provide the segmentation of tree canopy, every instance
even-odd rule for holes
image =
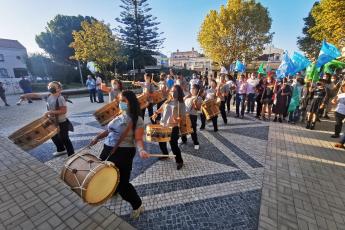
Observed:
[[[102,71],[106,71],[108,65],[111,65],[115,62],[123,61],[124,59],[121,53],[121,44],[119,40],[113,35],[109,26],[99,21],[93,21],[90,23],[85,20],[82,24],[82,30],[73,32],[73,36],[74,40],[71,44],[70,47],[74,49],[75,53],[71,58],[73,59],[80,60],[86,62],[94,62],[98,68]]]
[[[74,55],[74,50],[68,46],[73,40],[72,31],[78,31],[82,28],[80,22],[85,21],[91,22],[91,20],[96,20],[95,18],[87,16],[85,17],[80,15],[76,16],[58,15],[53,19],[47,23],[46,31],[42,32],[35,38],[38,45],[42,49],[54,59],[52,60],[62,63],[71,63],[70,57]]]
[[[312,13],[315,20],[315,25],[309,31],[314,39],[321,41],[325,39],[328,42],[333,44],[339,48],[345,46],[345,5],[345,1],[341,0],[342,1],[336,0],[321,0],[319,4],[313,8]]]
[[[151,9],[148,4],[146,0],[121,0],[122,4],[120,6],[122,9],[122,11],[119,18],[116,18],[116,20],[120,25],[116,29],[117,33],[118,33],[121,40],[126,47],[127,51],[126,52],[130,59],[134,59],[137,67],[142,68],[146,65],[152,64],[153,58],[150,56],[161,47],[165,39],[161,38],[162,32],[159,32],[158,26],[161,22],[157,22],[157,18],[150,14]]]
[[[221,7],[219,11],[211,10],[202,23],[198,36],[198,40],[206,55],[216,62],[222,65],[228,65],[239,59],[245,59],[246,61],[250,61],[261,54],[265,44],[267,44],[271,41],[273,34],[269,32],[270,30],[272,21],[269,15],[268,9],[264,7],[259,3],[254,0],[228,0],[227,4]]]

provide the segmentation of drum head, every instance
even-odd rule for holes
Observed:
[[[87,203],[92,204],[99,204],[104,202],[114,193],[119,182],[119,172],[117,168],[111,167],[106,166],[97,171],[97,173],[93,176],[88,185],[86,189],[85,197],[84,198]]]

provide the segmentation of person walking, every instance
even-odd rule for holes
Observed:
[[[31,82],[24,76],[21,77],[23,78],[19,81],[19,85],[21,89],[22,89],[24,94],[31,93],[32,93],[32,89]],[[23,100],[22,97],[17,103],[17,105],[20,105]],[[28,98],[28,103],[32,103],[32,100]]]
[[[249,79],[247,79],[247,109],[246,113],[248,114],[250,113],[254,113],[255,101],[256,98],[254,97],[256,96],[255,93],[256,86],[257,86],[259,82],[260,81],[256,78],[255,73],[252,73]]]
[[[5,87],[4,89],[3,84],[4,83],[0,82],[0,97],[4,103],[6,107],[7,106],[11,106],[7,103],[7,101],[5,93]]]
[[[342,83],[341,86],[341,93],[334,97],[333,101],[332,99],[332,104],[336,104],[337,106],[335,110],[335,121],[336,121],[334,134],[330,137],[334,138],[338,138],[340,135],[342,129],[343,121],[345,118],[345,83]]]
[[[236,117],[238,118],[240,115],[241,112],[241,118],[243,118],[244,117],[245,103],[247,92],[248,84],[245,78],[245,76],[243,73],[240,77],[240,79],[236,81]]]
[[[98,101],[98,103],[103,103],[104,101],[104,99],[102,89],[102,78],[98,75],[96,78],[96,86]]]
[[[90,75],[88,75],[86,83],[87,88],[88,88],[90,100],[91,103],[96,102],[97,102],[96,97],[96,82],[92,76]]]

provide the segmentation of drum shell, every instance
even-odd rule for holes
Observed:
[[[180,125],[180,135],[187,135],[193,133],[192,125],[191,122],[189,114],[187,114],[183,117],[182,117]]]
[[[120,110],[118,106],[118,102],[115,100],[105,105],[99,109],[94,112],[94,115],[97,121],[103,126],[107,124],[117,116],[120,114]]]
[[[21,148],[26,151],[30,150],[40,145],[54,136],[58,133],[59,129],[55,122],[55,121],[52,120],[46,117],[42,117],[38,119],[21,128],[10,135],[8,138]]]
[[[157,90],[151,94],[151,97],[153,102],[151,103],[156,104],[157,104],[165,100],[165,98],[162,91],[161,90]]]
[[[146,109],[144,108],[148,107],[149,103],[148,100],[148,96],[145,94],[140,94],[136,96],[138,97],[137,98],[140,106],[140,109]]]
[[[210,100],[204,101],[201,106],[202,110],[205,115],[206,119],[209,120],[214,117],[220,114],[219,106],[216,101],[217,100],[211,99]]]
[[[75,154],[68,158],[67,159],[62,169],[60,177],[68,186],[82,198],[84,202],[93,205],[99,205],[105,202],[112,196],[116,189],[118,185],[120,180],[119,171],[112,162],[105,161],[107,162],[102,161],[92,154],[87,152],[80,152],[82,153]],[[112,167],[117,171],[117,176],[111,179],[116,180],[116,184],[110,193],[106,196],[100,201],[96,203],[91,202],[86,199],[86,194],[90,181],[94,178],[91,176],[97,175],[97,172],[101,171],[104,167]],[[73,171],[67,168],[78,169],[74,176]],[[83,189],[75,188],[79,186],[78,181]],[[92,160],[92,163],[89,163],[88,160]]]
[[[150,142],[169,142],[171,139],[171,135],[172,129],[169,127],[165,127],[159,124],[150,124],[146,126],[146,140]]]

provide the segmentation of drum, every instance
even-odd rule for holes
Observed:
[[[93,114],[98,122],[103,126],[107,124],[113,119],[120,114],[121,111],[118,106],[118,101],[115,100],[111,102],[102,107],[94,112],[94,114]]]
[[[204,101],[201,106],[202,110],[203,111],[205,115],[207,120],[209,120],[220,113],[219,107],[215,99],[209,99],[211,100]]]
[[[172,129],[169,127],[165,127],[159,124],[150,124],[146,126],[146,140],[152,142],[166,142],[170,141]]]
[[[141,95],[137,95],[137,99],[138,99],[140,105],[140,109],[144,109],[145,108],[149,105],[148,98],[146,94],[139,94]]]
[[[156,91],[151,94],[152,102],[154,104],[158,104],[158,103],[163,101],[165,98],[162,91],[160,90],[158,90]]]
[[[80,152],[69,157],[66,161],[62,169],[61,174],[61,179],[75,192],[82,198],[84,202],[93,205],[97,205],[101,204],[105,202],[112,196],[116,189],[118,185],[119,181],[119,171],[112,162],[108,161],[102,161],[92,154],[85,150]]]
[[[187,114],[183,117],[182,117],[180,125],[180,134],[183,135],[187,135],[193,133],[193,132],[192,126],[189,114]]]
[[[10,135],[8,138],[21,148],[26,151],[30,150],[40,145],[54,136],[58,133],[58,128],[54,121],[46,117],[42,117],[38,119],[23,127]]]

